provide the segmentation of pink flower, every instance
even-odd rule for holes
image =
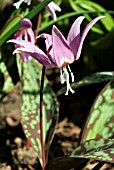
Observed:
[[[68,95],[68,93],[70,90],[72,94],[75,91],[71,88],[69,80],[69,76],[71,76],[72,82],[74,81],[74,76],[70,69],[69,64],[73,63],[75,60],[79,59],[84,41],[87,34],[91,28],[96,22],[102,18],[104,18],[104,16],[100,16],[94,19],[87,25],[82,34],[81,36],[80,33],[80,26],[82,22],[85,17],[83,16],[81,16],[77,18],[71,27],[66,40],[65,38],[61,32],[60,32],[56,26],[53,26],[52,31],[52,35],[48,34],[42,34],[39,36],[37,37],[43,37],[45,38],[46,48],[49,53],[49,55],[47,55],[40,49],[34,45],[32,43],[21,40],[10,40],[7,42],[13,42],[23,47],[18,48],[15,50],[14,50],[13,54],[18,53],[22,53],[27,54],[31,56],[42,64],[46,67],[55,67],[60,68],[60,80],[62,84],[63,84],[65,81],[67,85],[67,89],[65,95]]]
[[[32,30],[32,24],[30,20],[26,18],[22,19],[24,20],[21,20],[19,27],[19,29],[14,35],[14,39],[19,40],[23,40],[31,42],[33,44],[35,44],[35,39],[34,34]],[[27,61],[31,60],[31,56],[28,54],[23,53],[19,53],[20,56],[24,62],[29,62]],[[14,45],[16,49],[21,47],[21,45],[15,44]]]
[[[56,20],[57,18],[55,11],[56,11],[60,12],[61,10],[61,8],[52,1],[53,2],[51,2],[45,7],[50,14],[53,19]],[[37,1],[42,2],[44,0],[39,0]]]
[[[20,0],[12,5],[15,6],[17,10],[18,8],[19,10],[20,5],[24,2],[28,4],[29,6],[31,4],[31,0]]]
[[[60,12],[61,10],[61,8],[52,1],[53,2],[51,2],[45,7],[46,9],[50,14],[55,21],[57,18],[55,11],[56,11]],[[19,10],[20,5],[24,2],[28,4],[29,6],[31,4],[31,0],[20,0],[12,5],[15,6],[17,10],[18,8]],[[37,1],[41,2],[44,0],[39,0]]]

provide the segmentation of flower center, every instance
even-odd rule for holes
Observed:
[[[70,90],[72,94],[76,92],[71,88],[69,80],[69,74],[70,74],[72,82],[74,82],[74,75],[71,70],[69,64],[66,68],[66,66],[60,69],[60,80],[62,85],[65,81],[66,82],[67,88],[65,95],[68,95],[68,93]],[[69,71],[69,72],[68,73],[68,71]]]

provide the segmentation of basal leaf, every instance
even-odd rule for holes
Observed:
[[[96,99],[90,111],[90,114],[86,122],[84,129],[82,133],[81,142],[83,142],[90,139],[97,138],[110,138],[114,137],[114,80],[104,87],[104,88],[100,93]]]
[[[1,79],[0,86],[0,99],[4,93],[8,93],[9,92],[13,89],[14,85],[8,71],[6,66],[4,62],[2,60],[0,63],[0,81]]]
[[[81,165],[86,162],[86,159],[82,158],[84,159],[80,158],[76,158],[68,157],[57,157],[59,158],[55,158],[48,162],[47,167],[46,165],[46,170],[71,170],[73,168],[77,168],[79,170],[80,165]]]
[[[21,63],[20,61],[18,62],[19,66],[19,72],[21,73],[22,70],[22,77],[21,75],[23,86],[23,96],[22,115],[22,119],[21,121],[27,138],[30,140],[31,144],[38,154],[38,157],[40,161],[40,162],[42,166],[42,153],[41,140],[40,121],[40,93],[41,75],[42,71],[41,66],[40,64],[33,59],[33,60],[27,63],[22,63],[22,69],[20,69],[21,67]],[[51,88],[50,87],[49,83],[45,77],[44,89],[43,102],[43,123],[43,136],[45,149],[46,155],[47,157],[48,152],[51,142],[58,117],[58,103],[56,98]]]
[[[79,170],[84,169],[80,167],[82,167],[87,163],[89,159],[98,160],[98,161],[114,163],[114,140],[109,139],[92,139],[94,140],[90,140],[86,141],[76,148],[69,157],[63,157],[55,158],[48,162],[47,167],[46,165],[46,170],[64,170],[62,169],[68,170],[72,170],[70,169],[75,168]]]
[[[72,83],[72,88],[75,89],[83,86],[92,84],[97,83],[104,82],[105,81],[109,81],[114,79],[114,72],[97,72],[99,73],[94,73],[89,76],[84,77],[82,80]],[[65,88],[64,86],[62,89],[58,91],[57,95],[60,95],[64,93],[66,89]]]
[[[77,157],[80,158],[92,159],[106,162],[114,163],[114,140],[112,139],[104,139],[100,138],[102,139],[94,139],[86,141],[76,148],[71,155],[72,159],[73,158]]]

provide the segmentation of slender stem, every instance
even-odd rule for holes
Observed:
[[[37,38],[38,34],[41,22],[42,17],[42,13],[40,12],[38,16],[38,18],[36,30],[36,36]]]
[[[46,163],[45,154],[45,145],[43,137],[43,115],[42,111],[43,101],[43,94],[44,80],[45,70],[45,66],[43,66],[42,71],[41,85],[40,92],[40,137],[41,141],[42,153],[42,159],[43,163],[42,170],[46,169],[45,168]]]
[[[42,110],[43,104],[43,92],[44,82],[45,70],[45,66],[43,66],[42,69],[41,85],[40,90],[40,138],[41,142],[42,154],[42,170],[45,170],[46,162],[45,149],[45,145],[43,133],[43,114]],[[41,22],[42,16],[41,11],[38,16],[37,25],[36,29],[36,33],[35,36],[37,37],[38,35]],[[36,40],[37,43],[37,38]]]

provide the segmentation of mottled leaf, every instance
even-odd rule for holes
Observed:
[[[85,125],[84,129],[82,133],[81,142],[83,142],[90,139],[97,138],[110,138],[114,137],[114,81],[113,81],[109,83],[104,87],[104,88],[99,94],[94,103],[90,111],[90,113]]]
[[[84,165],[87,160],[83,158],[78,158],[64,157],[57,157],[59,158],[55,158],[48,162],[46,166],[46,169],[44,170],[71,170],[73,168],[77,168],[77,170],[80,166],[81,165],[84,163]]]
[[[2,62],[4,61],[0,62],[0,82],[1,80],[0,85],[0,99],[4,93],[8,93],[9,92],[13,89],[14,85],[8,71],[6,66],[4,62]]]
[[[89,159],[98,160],[98,161],[114,163],[114,140],[109,139],[92,139],[94,140],[89,140],[85,142],[76,148],[69,157],[61,157],[55,158],[48,162],[47,167],[46,165],[46,170],[64,170],[71,170],[73,168],[79,169],[79,170],[83,169],[83,166],[87,163]]]
[[[76,157],[81,158],[93,159],[106,162],[114,163],[114,140],[112,139],[104,139],[100,138],[102,139],[94,139],[86,141],[76,148],[71,155],[72,158]]]
[[[84,77],[82,80],[72,83],[72,85],[71,85],[73,89],[75,89],[83,86],[92,84],[97,83],[104,82],[105,81],[109,81],[114,79],[114,72],[97,72],[99,73],[94,73],[89,76]],[[64,87],[58,91],[57,94],[57,95],[61,95],[62,94],[66,91],[66,87]]]
[[[22,115],[22,120],[21,120],[24,130],[25,133],[27,137],[30,141],[34,149],[37,151],[39,160],[42,166],[42,153],[41,140],[40,121],[40,87],[41,81],[40,83],[42,70],[40,64],[34,60],[29,61],[31,62],[26,63],[22,63],[22,67],[21,69],[21,64],[20,60],[18,63],[19,67],[19,71],[21,73],[22,71],[22,77],[21,75],[23,86],[23,96]],[[58,117],[58,103],[56,98],[46,78],[45,79],[44,87],[43,104],[43,123],[43,136],[45,148],[46,156],[48,152],[51,142]]]

